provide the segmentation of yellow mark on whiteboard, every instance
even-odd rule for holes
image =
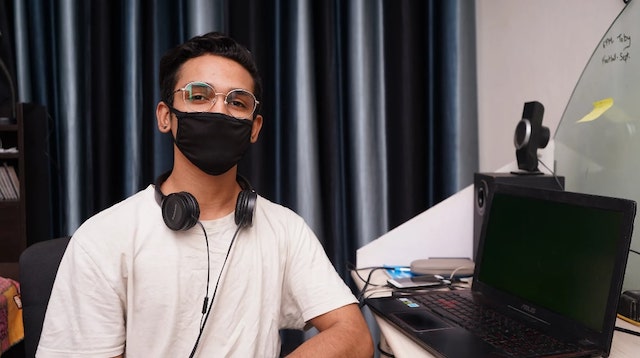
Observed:
[[[613,105],[613,98],[607,98],[600,100],[593,103],[593,110],[582,118],[577,123],[585,122],[589,122],[594,120],[598,118]]]

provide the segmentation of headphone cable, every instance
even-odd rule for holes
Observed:
[[[212,307],[218,287],[233,245],[242,226],[239,224],[236,230],[229,245],[224,261],[216,282],[212,295],[211,300],[208,302],[208,298],[209,272],[207,275],[207,295],[204,302],[203,309],[203,317],[201,321],[199,332],[195,343],[191,353],[188,357],[193,358],[196,351],[203,333],[206,323],[212,310]],[[205,240],[207,244],[207,248],[208,268],[210,264],[209,257],[209,253],[208,238],[206,232],[203,225],[198,221],[203,229],[205,233]],[[205,306],[206,308],[206,315],[205,312]]]
[[[203,231],[205,239],[207,252],[207,276],[206,285],[205,296],[203,301],[202,314],[200,322],[200,326],[202,326],[205,315],[207,309],[209,297],[208,296],[209,292],[210,280],[210,269],[211,265],[210,258],[210,251],[208,237],[207,233],[202,223],[198,220],[197,222]]]

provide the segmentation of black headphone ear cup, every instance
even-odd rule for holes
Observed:
[[[255,191],[250,189],[246,189],[241,191],[238,195],[236,203],[235,216],[235,222],[237,226],[244,227],[248,227],[252,226],[252,221],[256,203],[257,195]]]
[[[163,199],[161,207],[163,219],[166,225],[171,229],[176,231],[187,230],[193,227],[198,221],[200,213],[198,204],[194,196],[187,192],[171,193]]]

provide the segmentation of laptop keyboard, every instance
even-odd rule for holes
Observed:
[[[459,295],[432,293],[425,295],[414,295],[412,299],[431,309],[440,315],[449,319],[478,336],[488,343],[514,357],[533,357],[566,353],[576,351],[578,347],[557,340],[534,329],[526,326],[495,311],[475,303],[472,298]]]

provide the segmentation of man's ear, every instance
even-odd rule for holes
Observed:
[[[257,115],[253,121],[251,136],[251,143],[255,143],[257,141],[263,122],[263,118],[261,115]]]
[[[164,101],[160,101],[157,105],[156,112],[157,124],[159,131],[163,133],[167,133],[171,131],[171,112],[168,106]]]

